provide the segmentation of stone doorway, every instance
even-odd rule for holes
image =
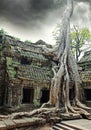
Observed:
[[[91,89],[85,89],[84,91],[86,100],[89,101],[91,101]]]
[[[28,104],[33,103],[34,95],[34,89],[32,88],[23,88],[23,98],[22,103],[24,104]]]
[[[45,103],[49,101],[49,90],[43,89],[41,92],[41,96],[40,103]]]
[[[6,96],[5,93],[5,85],[1,85],[0,88],[0,106],[3,106],[4,105],[5,97]]]

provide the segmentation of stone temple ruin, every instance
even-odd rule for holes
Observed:
[[[56,62],[57,61],[53,61],[51,57],[44,55],[41,45],[44,45],[50,48],[51,48],[51,45],[47,45],[45,42],[41,41],[41,40],[35,43],[25,43],[21,41],[17,40],[13,37],[6,35],[0,34],[0,106],[8,107],[13,108],[20,108],[24,106],[30,105],[29,108],[37,107],[46,102],[49,100],[50,88],[51,83],[51,79],[53,76],[52,67]],[[89,69],[90,64],[89,60],[88,63],[86,58],[84,58],[83,57],[79,63],[79,65],[83,68],[81,72],[81,77],[83,82],[83,86],[85,94],[85,96],[84,100],[91,106],[91,81],[88,79],[91,78],[91,70]],[[72,98],[71,91],[70,92],[70,98]],[[90,54],[86,54],[85,53],[85,57],[88,55]],[[91,51],[90,53],[91,56]],[[87,69],[88,67],[88,71]]]
[[[80,72],[81,79],[82,81],[82,85],[84,92],[84,97],[83,98],[85,102],[88,106],[91,106],[91,50],[86,52],[85,52],[83,57],[81,59],[78,64],[79,64],[79,65],[82,69]]]
[[[15,40],[15,38],[7,35],[0,35],[0,106],[15,107],[20,107],[25,104],[35,105],[36,106],[40,106],[40,104],[47,102],[49,99],[49,93],[52,75],[52,69],[51,71],[52,63],[50,59],[50,58],[43,55],[43,51],[41,47],[39,46],[41,43],[47,45],[42,41],[41,40],[35,43],[26,43],[19,41]]]

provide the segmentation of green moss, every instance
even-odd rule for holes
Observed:
[[[1,27],[0,32],[1,34],[5,35],[9,34],[2,28]]]
[[[0,45],[0,50],[2,50],[2,45]]]
[[[11,78],[15,78],[16,76],[16,71],[12,70],[9,70],[9,75]]]
[[[40,103],[36,100],[33,101],[35,107],[41,106],[40,105]]]
[[[23,42],[27,43],[31,43],[31,41],[30,40],[26,40]]]
[[[12,65],[12,58],[10,57],[6,57],[7,62],[7,66]]]
[[[13,66],[18,66],[20,63],[17,61],[12,61]]]
[[[12,36],[14,37],[16,41],[20,41],[20,38],[18,37]]]
[[[12,58],[10,57],[6,57],[7,63],[7,68],[9,76],[9,77],[14,78],[16,77],[16,72],[12,63],[13,63]],[[17,62],[16,62],[16,63],[20,64]],[[14,61],[14,63],[15,63],[15,62]]]
[[[0,45],[0,57],[2,54],[2,45]]]

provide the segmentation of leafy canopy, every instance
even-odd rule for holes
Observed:
[[[79,44],[79,48],[81,48],[83,44],[87,41],[88,43],[91,39],[91,33],[89,29],[88,28],[84,28],[74,27],[74,29],[72,29],[71,34],[71,41],[72,39],[71,45],[72,47],[76,47],[77,45],[78,42]]]
[[[81,54],[81,48],[87,41],[88,45],[90,40],[91,40],[91,33],[89,29],[87,28],[79,28],[78,26],[74,26],[74,28],[72,28],[71,33],[71,46],[72,52],[73,52],[75,56],[77,61],[78,61],[79,57]]]

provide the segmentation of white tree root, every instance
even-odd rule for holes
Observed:
[[[91,108],[86,106],[86,105],[81,103],[77,98],[76,100],[76,105],[80,108],[87,110],[91,110]]]

